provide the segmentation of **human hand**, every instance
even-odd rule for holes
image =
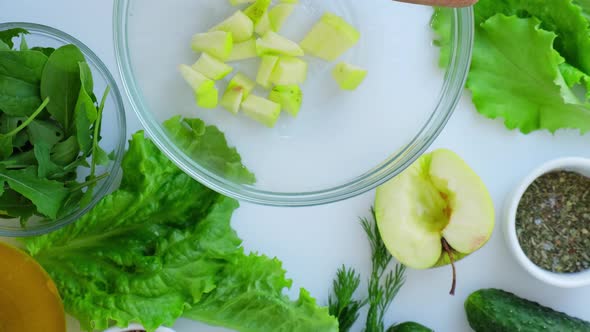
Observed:
[[[434,6],[447,7],[464,7],[469,6],[474,4],[479,0],[396,0],[398,1],[417,4],[424,5]]]

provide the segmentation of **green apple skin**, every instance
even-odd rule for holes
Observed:
[[[454,152],[444,149],[439,149],[423,156],[402,173],[377,189],[375,204],[376,217],[380,232],[387,248],[396,259],[409,267],[417,269],[426,269],[449,264],[451,260],[442,245],[442,239],[446,240],[453,252],[453,261],[457,261],[480,249],[490,238],[494,228],[495,216],[493,202],[487,189],[477,174]]]

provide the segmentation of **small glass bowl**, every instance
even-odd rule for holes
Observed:
[[[24,35],[29,46],[37,46],[57,48],[69,44],[77,46],[85,56],[86,60],[92,71],[94,82],[94,90],[100,94],[109,86],[110,90],[103,113],[100,146],[108,153],[112,153],[113,158],[107,166],[96,166],[96,176],[98,177],[104,174],[109,174],[96,183],[92,198],[88,204],[64,216],[60,217],[56,220],[48,221],[41,218],[33,217],[23,226],[18,219],[0,219],[0,236],[9,237],[23,237],[41,235],[61,228],[77,220],[95,206],[109,191],[117,179],[120,171],[120,166],[125,149],[126,137],[126,121],[123,102],[115,80],[105,65],[94,52],[77,39],[59,30],[43,25],[19,22],[0,23],[0,30],[19,28],[28,30],[30,34]],[[84,178],[88,173],[88,169],[78,168],[78,179]]]
[[[199,58],[190,49],[191,35],[205,31],[237,10],[226,1],[214,0],[177,0],[170,2],[155,0],[120,0],[114,2],[114,19],[115,51],[124,87],[134,110],[156,145],[187,174],[220,193],[237,199],[264,205],[297,207],[325,204],[353,197],[373,189],[397,175],[414,162],[434,141],[447,123],[461,97],[470,65],[474,28],[472,7],[455,9],[443,33],[449,37],[449,61],[439,68],[439,50],[433,41],[435,36],[430,26],[433,8],[391,1],[371,0],[300,0],[294,12],[280,33],[298,42],[324,12],[331,12],[343,17],[361,32],[360,43],[335,62],[326,62],[306,56],[309,66],[307,81],[302,86],[304,96],[302,108],[296,120],[283,113],[274,129],[265,128],[242,115],[234,116],[222,109],[206,110],[197,108],[191,92],[177,72],[177,66],[182,63],[190,65]],[[176,115],[201,119],[225,133],[229,145],[237,148],[246,167],[255,174],[257,181],[253,185],[241,183],[226,175],[222,168],[185,153],[163,126],[163,122]],[[364,67],[369,73],[364,83],[354,92],[340,92],[330,73],[336,63],[341,61]],[[252,78],[256,76],[257,60],[249,60],[249,64],[237,63],[234,68]],[[221,93],[233,73],[217,84]],[[261,90],[257,94],[269,93]]]

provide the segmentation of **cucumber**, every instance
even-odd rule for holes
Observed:
[[[243,60],[247,59],[256,58],[257,56],[256,42],[255,39],[250,39],[240,43],[235,43],[229,56],[226,61],[231,62]]]
[[[274,127],[279,118],[281,111],[281,107],[280,105],[265,98],[250,94],[245,100],[244,100],[241,107],[244,114],[256,121],[265,125],[270,128]]]
[[[386,331],[389,332],[434,332],[433,330],[418,323],[414,322],[404,322],[391,327]]]
[[[194,34],[191,41],[191,46],[194,51],[208,53],[222,61],[226,61],[231,53],[233,45],[233,38],[231,32],[219,31],[213,31],[211,32]]]
[[[555,332],[590,332],[590,322],[575,318],[528,300],[519,297],[511,293],[497,289],[482,289],[471,294],[467,299],[465,303],[465,308],[470,326],[477,332],[511,332],[515,331],[524,332],[536,332],[540,331]]]
[[[276,32],[280,31],[285,22],[295,9],[295,5],[293,4],[283,3],[285,4],[279,4],[273,7],[269,11],[269,18],[271,23],[272,29]]]
[[[199,72],[208,78],[214,80],[218,80],[222,79],[226,76],[233,71],[233,68],[220,61],[212,56],[211,56],[206,53],[202,53],[198,61],[194,64],[192,66],[193,69]]]

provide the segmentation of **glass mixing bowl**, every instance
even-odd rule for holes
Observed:
[[[96,177],[102,179],[96,183],[91,199],[88,204],[74,208],[71,212],[60,216],[55,220],[45,220],[33,216],[26,224],[21,224],[18,219],[0,219],[0,236],[11,237],[21,237],[39,235],[59,229],[77,220],[99,202],[109,191],[118,178],[119,174],[121,161],[125,150],[126,130],[126,122],[123,102],[115,80],[105,65],[94,52],[77,39],[61,31],[47,26],[30,23],[0,23],[0,30],[5,30],[15,28],[27,29],[30,33],[25,36],[27,43],[30,47],[37,46],[57,48],[69,44],[77,46],[83,54],[93,74],[94,90],[100,98],[106,87],[110,85],[110,92],[106,100],[102,118],[100,147],[111,155],[109,163],[103,166],[98,165],[96,169]],[[83,181],[89,173],[88,168],[78,167],[77,172],[78,181]]]
[[[275,128],[269,129],[243,116],[235,116],[222,109],[206,110],[196,107],[191,91],[177,72],[178,64],[191,64],[199,58],[190,48],[191,35],[204,32],[237,10],[224,0],[116,0],[114,6],[114,29],[116,54],[124,86],[131,100],[131,104],[151,137],[163,152],[184,171],[197,180],[223,194],[243,201],[276,206],[305,206],[329,203],[355,196],[374,188],[400,173],[425,151],[442,130],[460,99],[470,64],[473,35],[473,12],[471,8],[456,9],[448,33],[451,39],[449,62],[441,69],[439,65],[439,49],[433,44],[434,34],[430,27],[433,8],[383,0],[301,0],[281,33],[293,40],[299,41],[324,12],[329,11],[343,17],[361,31],[360,43],[339,59],[368,69],[368,76],[360,88],[352,92],[341,91],[332,79],[330,73],[335,64],[305,56],[309,66],[308,80],[302,86],[304,97],[303,107],[297,119],[282,115]],[[186,154],[167,133],[162,123],[175,115],[201,119],[224,132],[230,145],[237,148],[246,167],[256,175],[257,181],[251,185],[237,182],[226,176],[220,170]],[[256,62],[237,64],[236,69],[254,77],[256,72]],[[225,82],[217,82],[222,94]]]

